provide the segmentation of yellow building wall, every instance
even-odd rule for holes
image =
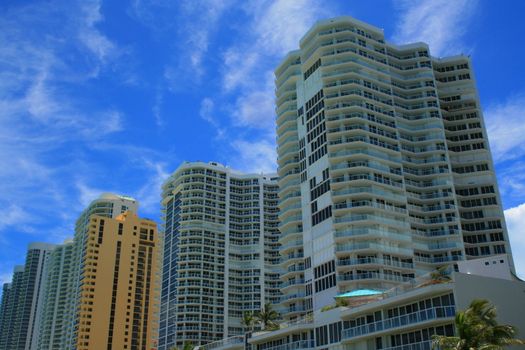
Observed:
[[[159,285],[159,255],[160,251],[157,224],[152,221],[138,218],[133,212],[127,212],[113,219],[96,215],[91,215],[89,232],[84,246],[85,250],[82,279],[77,346],[77,350],[106,350],[111,342],[111,349],[119,350],[128,349],[151,349],[156,347],[159,309],[158,301]]]

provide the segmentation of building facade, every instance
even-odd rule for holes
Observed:
[[[279,276],[277,185],[275,178],[271,176],[238,173],[217,163],[192,162],[182,164],[163,185],[162,202],[162,218],[164,234],[164,253],[162,286],[159,349],[166,350],[173,346],[180,346],[188,342],[197,345],[243,333],[242,317],[245,312],[259,311],[267,302],[275,304],[280,301]]]
[[[97,215],[109,218],[115,218],[126,211],[137,213],[138,209],[138,203],[135,199],[125,196],[108,193],[104,193],[98,198],[92,201],[82,212],[76,222],[72,254],[72,275],[70,283],[67,288],[70,292],[66,301],[66,309],[71,310],[76,310],[76,312],[67,312],[63,321],[65,325],[65,330],[60,341],[61,347],[67,349],[74,348],[77,344],[77,339],[79,320],[78,319],[82,294],[81,290],[82,284],[81,276],[85,253],[84,249],[88,243],[91,215]]]
[[[55,246],[51,244],[43,243],[31,243],[28,247],[26,258],[25,265],[15,267],[12,283],[4,286],[0,311],[2,314],[0,317],[0,349],[11,350],[31,350],[35,349],[38,341],[39,329],[39,316],[43,304],[40,299],[41,291],[45,282],[46,277],[45,273],[46,267],[50,253]]]
[[[245,345],[245,340],[232,338],[215,347],[212,343],[204,350],[238,350],[246,348],[254,350],[325,349],[342,350],[432,350],[432,335],[455,336],[455,325],[454,321],[456,312],[468,308],[474,297],[488,300],[497,308],[498,323],[514,325],[519,330],[517,338],[522,338],[525,327],[525,321],[516,310],[525,308],[525,300],[522,296],[525,283],[516,279],[511,280],[461,273],[452,273],[450,282],[442,283],[434,283],[421,278],[411,286],[393,289],[376,297],[374,301],[365,296],[353,296],[353,306],[314,311],[314,317],[283,325],[278,331],[254,333]]]
[[[98,215],[90,215],[81,273],[80,299],[78,313],[77,350],[106,349],[119,349],[147,350],[155,347],[157,342],[159,305],[158,298],[160,275],[158,270],[159,256],[159,240],[156,223],[150,220],[138,218],[134,212],[125,212],[114,219]]]
[[[282,304],[289,320],[297,319],[332,302],[335,295],[361,288],[387,290],[441,266],[476,257],[507,253],[512,267],[512,258],[485,127],[469,58],[464,56],[437,59],[432,57],[427,44],[420,43],[398,46],[385,42],[383,31],[348,16],[318,22],[300,41],[300,49],[289,53],[276,70],[277,130],[281,253],[284,267]]]
[[[73,251],[73,242],[69,241],[57,246],[50,254],[49,260],[46,273],[46,281],[42,293],[42,312],[40,316],[40,324],[37,350],[58,350],[63,349],[64,340],[68,325],[65,322],[72,310],[67,308],[68,298],[75,293],[71,288],[73,275],[72,273],[73,269],[72,257]]]

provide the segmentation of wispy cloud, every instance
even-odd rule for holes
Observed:
[[[221,124],[216,116],[217,111],[215,109],[215,105],[214,101],[210,98],[206,96],[201,102],[199,113],[200,117],[211,125],[215,130],[216,134],[215,139],[223,139],[226,134],[226,130]]]
[[[99,78],[99,73],[123,54],[121,47],[106,36],[98,27],[104,21],[99,0],[64,2],[58,1],[12,4],[0,15],[0,163],[10,165],[0,168],[0,207],[9,208],[9,213],[0,225],[0,233],[10,231],[44,235],[42,240],[58,239],[71,233],[75,218],[76,200],[86,203],[86,191],[78,191],[75,181],[77,173],[82,173],[87,182],[96,172],[87,165],[85,150],[92,142],[101,142],[123,130],[126,117],[119,109],[98,100],[92,100],[84,94],[77,93],[79,89],[87,90],[94,79]],[[49,217],[56,219],[50,224]]]
[[[231,126],[244,131],[233,135],[230,147],[239,154],[235,164],[238,168],[253,171],[275,171],[276,164],[275,145],[274,69],[287,52],[298,48],[301,37],[316,21],[335,13],[334,9],[324,3],[308,0],[293,1],[279,0],[277,1],[251,1],[246,3],[244,7],[246,19],[244,24],[239,26],[242,31],[238,40],[223,51],[222,80],[223,95],[216,97],[227,103],[233,94],[238,95],[234,99],[234,103],[229,105]]]
[[[155,93],[154,101],[152,109],[153,116],[154,116],[157,127],[163,127],[165,122],[162,115],[162,108],[164,101],[164,97],[162,87],[158,86]]]
[[[157,161],[156,162],[147,160],[149,161],[145,161],[145,165],[148,170],[148,174],[145,182],[133,195],[138,198],[141,212],[147,213],[155,218],[158,217],[159,205],[161,197],[161,189],[164,182],[171,173],[167,170],[167,165],[165,162]]]
[[[105,63],[110,59],[114,58],[119,55],[120,49],[105,35],[100,32],[97,28],[97,24],[103,21],[103,17],[101,13],[101,2],[98,0],[84,0],[80,8],[82,15],[78,17],[81,19],[78,24],[78,34],[80,41],[100,62]]]
[[[266,76],[262,82],[257,87],[241,93],[236,99],[235,106],[232,116],[234,124],[238,126],[256,128],[254,129],[273,130],[275,127],[275,98],[273,73],[267,72]]]
[[[525,203],[512,208],[505,210],[505,215],[512,251],[517,272],[522,279],[525,279]]]
[[[133,0],[130,9],[130,16],[151,29],[160,40],[169,39],[169,44],[176,53],[164,69],[164,76],[172,91],[178,91],[184,88],[183,82],[185,86],[199,82],[206,72],[206,57],[209,50],[211,37],[216,34],[217,26],[224,14],[235,1],[231,0],[185,0],[179,1],[145,0]]]
[[[276,162],[277,156],[274,142],[270,142],[264,138],[256,140],[235,140],[232,144],[232,146],[239,156],[230,158],[232,166],[236,169],[251,173],[272,173],[276,171]]]
[[[99,197],[101,193],[107,192],[111,192],[111,189],[103,189],[92,187],[87,184],[82,180],[77,180],[76,185],[79,194],[78,199],[79,197],[79,205],[78,209],[81,210],[85,208],[94,200]]]
[[[473,49],[463,42],[463,37],[466,33],[470,22],[476,12],[477,4],[477,0],[456,0],[452,1],[444,0],[428,0],[424,1],[416,0],[398,0],[394,3],[398,8],[399,14],[399,18],[396,31],[393,37],[394,42],[401,44],[406,44],[416,42],[425,42],[429,44],[432,55],[437,56],[443,56],[451,54],[465,53]]]
[[[30,217],[29,213],[22,208],[16,204],[11,204],[3,213],[2,217],[0,217],[0,231],[5,228],[12,226],[19,225],[25,223]]]
[[[488,135],[490,140],[491,150],[496,163],[519,158],[525,155],[525,138],[522,136],[525,135],[525,92],[511,97],[503,102],[490,105],[485,109],[484,114],[487,126]]]

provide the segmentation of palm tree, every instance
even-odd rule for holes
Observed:
[[[248,332],[249,331],[253,331],[256,321],[256,319],[253,312],[249,311],[246,311],[243,315],[243,317],[241,321],[241,324],[245,327],[245,331]]]
[[[418,286],[416,287],[422,287],[435,284],[447,283],[451,281],[452,281],[452,279],[450,275],[449,270],[450,266],[444,265],[440,267],[437,267],[434,271],[429,274],[429,279]]]
[[[433,348],[438,347],[443,350],[469,350],[473,349],[482,350],[500,350],[509,345],[516,345],[525,344],[525,342],[515,338],[517,332],[516,328],[510,325],[498,325],[496,318],[496,308],[486,300],[481,299],[477,299],[472,301],[469,307],[463,311],[457,312],[455,319],[455,323],[457,336],[450,337],[444,336],[433,336]]]
[[[264,330],[273,330],[279,327],[277,323],[275,322],[279,317],[279,313],[274,310],[273,309],[271,304],[270,303],[266,303],[261,311],[257,312],[255,316],[259,323],[260,322]]]

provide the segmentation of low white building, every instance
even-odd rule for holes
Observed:
[[[244,339],[237,337],[206,345],[204,350],[234,350],[248,348],[255,350],[341,349],[358,350],[386,349],[391,350],[430,350],[432,335],[455,335],[454,318],[457,311],[466,309],[474,299],[487,299],[497,307],[499,323],[515,325],[519,330],[518,337],[525,338],[525,319],[522,314],[525,309],[525,282],[515,278],[506,278],[507,274],[503,273],[497,278],[492,268],[476,274],[474,268],[462,267],[469,273],[451,272],[449,281],[439,281],[430,275],[392,289],[384,293],[377,294],[370,290],[355,292],[347,298],[352,306],[328,308],[317,310],[311,315],[297,322],[281,325],[280,330],[265,332],[257,332]],[[501,261],[494,256],[489,265],[498,265]],[[479,265],[486,266],[484,259],[480,259]]]

